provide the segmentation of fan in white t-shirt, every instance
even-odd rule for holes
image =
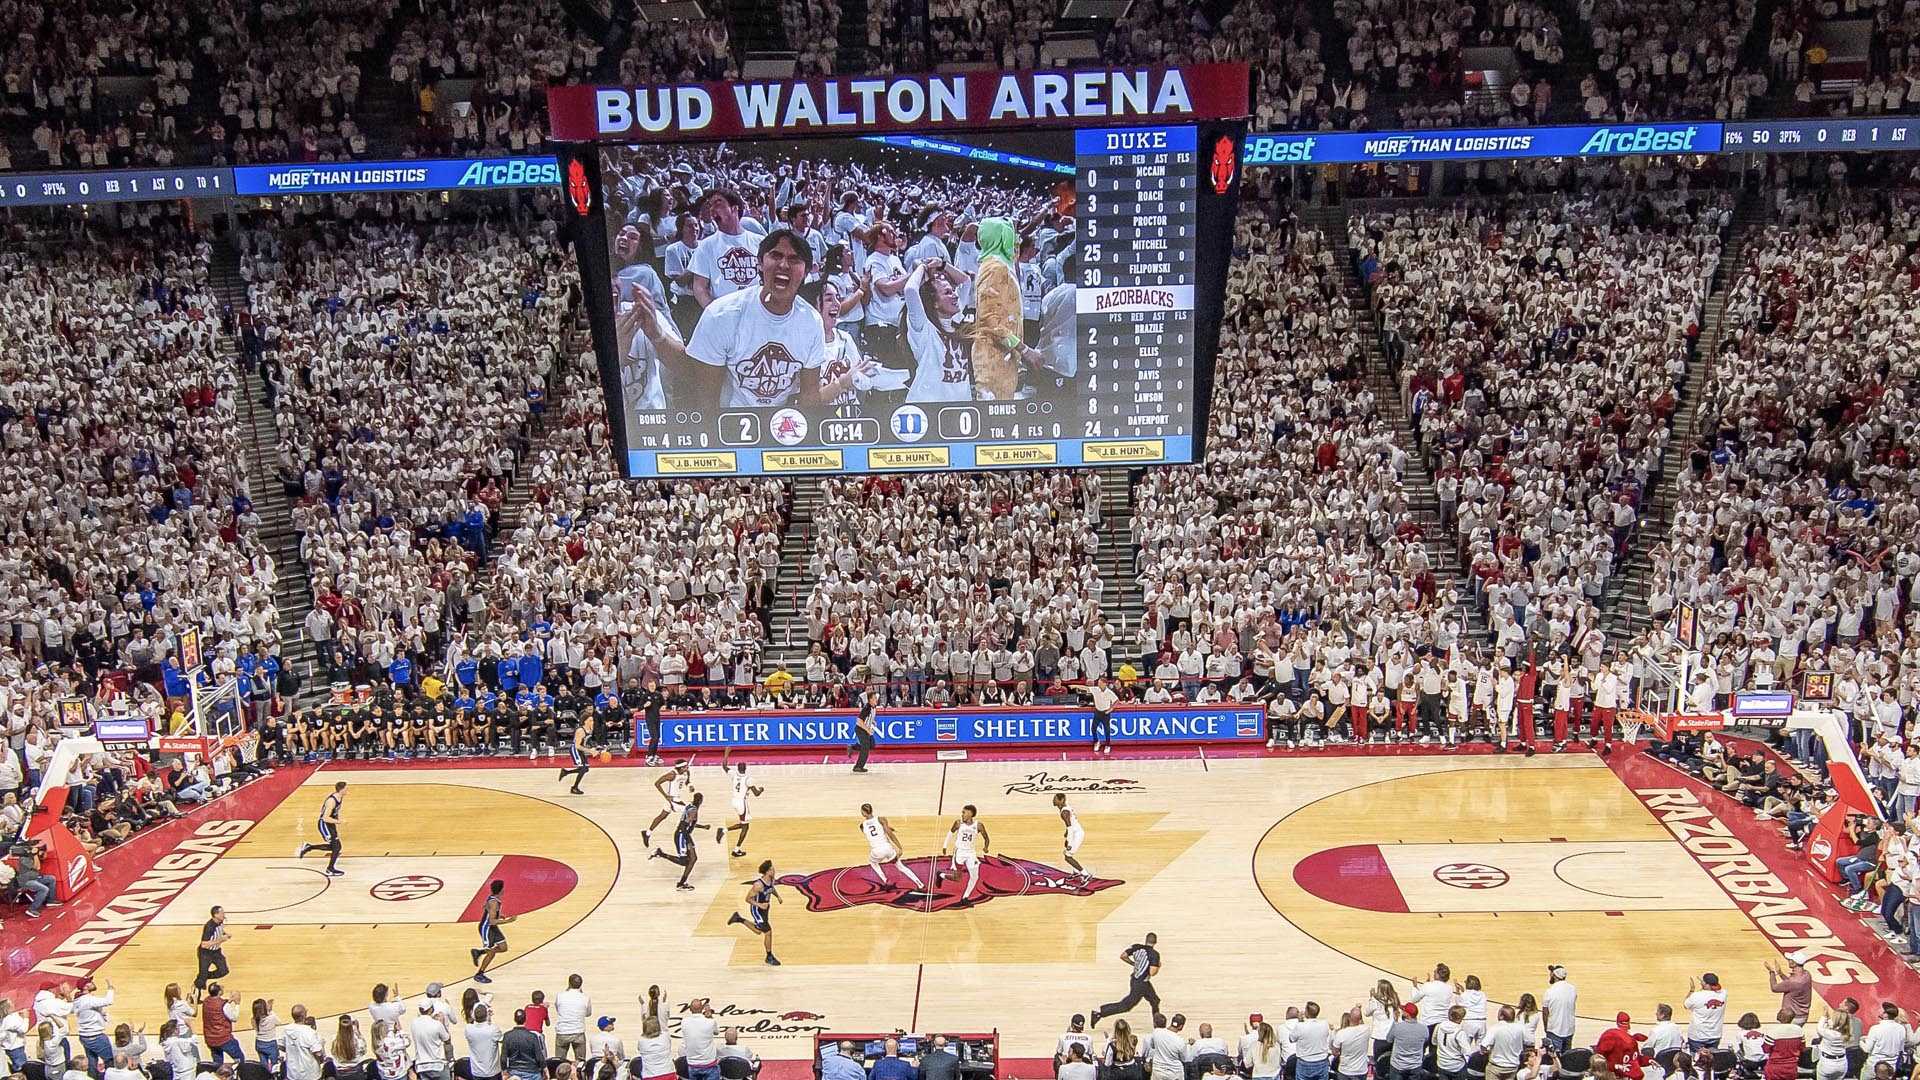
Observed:
[[[714,191],[707,198],[702,210],[712,220],[716,231],[700,241],[694,250],[688,267],[693,293],[704,308],[728,295],[761,284],[763,272],[755,252],[761,239],[745,228],[742,221],[744,202],[732,191]]]
[[[1689,1047],[1695,1050],[1719,1046],[1722,1040],[1726,1005],[1726,995],[1714,973],[1706,973],[1695,983],[1690,983],[1690,993],[1682,1004],[1690,1013],[1687,1035]]]
[[[616,322],[622,345],[630,349],[633,335],[643,333],[665,361],[720,370],[725,378],[717,393],[717,408],[772,408],[796,399],[801,406],[818,404],[821,395],[818,377],[801,378],[802,371],[817,372],[825,361],[823,324],[817,310],[796,295],[811,263],[810,247],[788,229],[772,232],[759,246],[761,285],[722,296],[702,313],[689,342],[682,344],[644,291],[633,294],[634,307]],[[693,394],[695,404],[713,401],[713,390]]]

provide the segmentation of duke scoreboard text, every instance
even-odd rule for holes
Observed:
[[[1168,127],[1076,131],[1078,279],[1075,299],[1085,407],[1080,430],[1082,459],[1093,463],[1191,461],[1194,412],[1194,313],[1198,182],[1196,128]]]

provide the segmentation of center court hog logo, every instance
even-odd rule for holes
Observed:
[[[1124,884],[1120,879],[1081,878],[1078,874],[1038,862],[994,854],[981,856],[978,881],[973,896],[967,898],[965,873],[936,880],[936,873],[949,870],[950,860],[932,855],[903,861],[921,881],[933,883],[930,889],[913,888],[896,872],[890,872],[885,883],[876,880],[871,868],[865,864],[781,877],[778,882],[806,895],[808,911],[827,912],[874,904],[914,911],[930,912],[970,908],[1003,897],[1042,895],[1088,896]]]

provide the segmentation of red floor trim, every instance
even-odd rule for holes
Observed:
[[[1800,955],[1814,975],[1816,989],[1831,1005],[1850,995],[1860,1002],[1862,1015],[1874,1016],[1880,1001],[1891,1000],[1909,1009],[1920,1005],[1920,975],[1858,916],[1841,906],[1842,893],[1813,870],[1802,853],[1790,851],[1777,824],[1754,817],[1752,810],[1682,771],[1643,752],[1618,753],[1608,762],[1622,781],[1714,878],[1763,934],[1788,955]],[[1772,872],[1763,876],[1735,864],[1741,845]],[[1791,895],[1765,894],[1774,884],[1774,878]]]
[[[105,851],[96,861],[97,881],[64,906],[47,908],[39,921],[27,919],[21,907],[5,908],[5,970],[0,975],[0,996],[9,996],[17,1003],[30,998],[37,990],[74,978],[70,975],[33,970],[35,966],[58,952],[62,963],[80,964],[60,947],[163,857],[189,839],[217,832],[219,842],[237,838],[245,830],[221,829],[209,823],[238,821],[259,822],[292,793],[314,770],[309,766],[280,769],[187,814],[184,818],[144,831],[119,847]]]

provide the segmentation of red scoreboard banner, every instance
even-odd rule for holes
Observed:
[[[638,87],[557,86],[547,89],[552,138],[562,141],[631,143],[914,131],[1138,124],[1236,118],[1250,114],[1249,68],[1243,63],[1221,63],[1178,67],[1073,70],[985,71],[904,76],[722,82]]]

